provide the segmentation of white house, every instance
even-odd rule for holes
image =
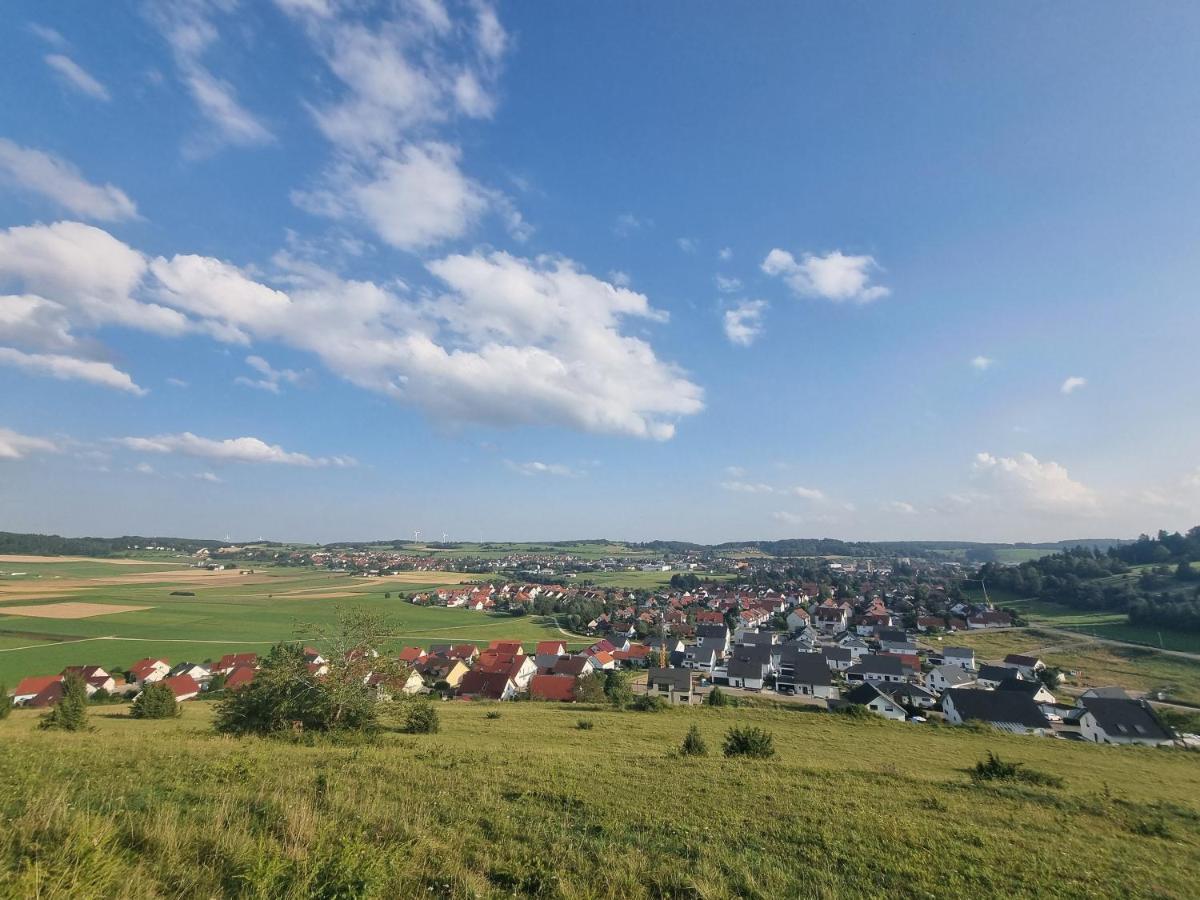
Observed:
[[[872,684],[865,683],[858,686],[846,696],[845,700],[850,703],[865,706],[877,715],[890,720],[903,721],[908,717],[905,710],[897,703],[882,693]]]
[[[940,692],[953,688],[963,688],[972,686],[977,682],[971,673],[956,665],[946,664],[935,668],[926,675],[926,682],[929,688],[935,691]]]
[[[1091,715],[1080,717],[1081,737],[1096,743],[1123,744],[1140,744],[1154,746],[1171,743],[1174,739],[1170,731],[1160,722],[1150,706],[1141,700],[1100,697],[1081,697],[1077,703]]]

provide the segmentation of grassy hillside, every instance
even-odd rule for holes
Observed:
[[[192,703],[181,720],[147,722],[93,712],[94,731],[78,735],[39,732],[33,712],[19,711],[0,725],[0,895],[26,897],[276,896],[481,897],[524,895],[553,897],[1010,896],[1192,896],[1200,874],[1200,764],[1181,751],[1115,748],[778,710],[678,710],[652,714],[527,704],[439,704],[443,729],[436,735],[385,734],[373,745],[296,744],[216,737],[209,731],[206,705]],[[1062,788],[973,784],[965,771],[990,750],[1066,779]],[[772,761],[727,761],[718,754],[721,736],[732,723],[761,725],[774,733],[780,755]],[[698,724],[714,753],[702,759],[672,756],[690,723]],[[574,727],[581,716],[594,721],[591,731]]]

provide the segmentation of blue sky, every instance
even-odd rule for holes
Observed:
[[[1179,2],[1147,11],[1124,4],[630,4],[351,3],[346,0],[163,0],[153,3],[11,4],[0,39],[0,528],[78,534],[146,533],[321,540],[449,534],[452,539],[667,538],[708,541],[795,536],[1028,540],[1114,535],[1194,525],[1200,506],[1200,300],[1200,185],[1195,176],[1200,134],[1200,8]]]

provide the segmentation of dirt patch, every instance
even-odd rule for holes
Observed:
[[[62,602],[33,606],[20,606],[0,607],[0,615],[17,616],[52,619],[78,619],[154,608],[149,606],[129,606],[80,602]]]

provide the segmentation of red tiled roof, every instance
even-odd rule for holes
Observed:
[[[247,666],[240,666],[233,669],[229,674],[225,682],[225,689],[230,690],[239,688],[251,683],[254,679],[256,673],[253,667]]]
[[[530,682],[530,695],[532,699],[563,702],[569,702],[575,699],[576,678],[568,675],[547,675],[535,675]]]
[[[177,699],[189,697],[199,693],[200,691],[200,685],[189,675],[181,675],[165,679],[163,682],[170,688]]]
[[[63,676],[59,675],[52,675],[48,676],[35,676],[22,679],[16,688],[15,695],[36,695],[42,692],[46,688],[51,685],[62,681]]]

